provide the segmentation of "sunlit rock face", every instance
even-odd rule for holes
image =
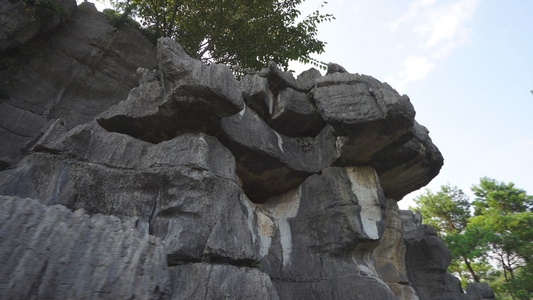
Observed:
[[[18,159],[4,162],[0,177],[0,245],[0,257],[23,270],[15,278],[0,272],[0,294],[20,292],[28,298],[53,298],[106,293],[114,298],[213,299],[431,299],[431,291],[444,291],[445,297],[462,298],[461,289],[451,289],[443,246],[428,254],[428,266],[416,260],[417,254],[428,252],[426,240],[437,240],[434,235],[411,238],[403,228],[419,230],[416,223],[404,225],[396,203],[406,194],[428,183],[438,172],[444,159],[429,137],[427,129],[415,122],[415,111],[407,96],[398,94],[392,87],[369,76],[349,73],[334,63],[325,77],[312,68],[295,78],[272,63],[260,72],[245,75],[239,82],[225,65],[206,65],[189,57],[177,43],[164,37],[145,58],[156,63],[137,64],[137,82],[121,100],[101,105],[92,93],[82,95],[88,112],[75,120],[69,109],[54,109],[39,129]],[[39,252],[39,264],[32,264],[31,255],[12,255],[12,247],[29,251],[48,237],[54,238],[54,247]],[[83,11],[72,15],[72,22],[106,22],[99,13]],[[27,66],[62,69],[58,60],[37,63],[30,59]],[[0,145],[2,153],[17,152],[15,137]],[[33,122],[33,117],[20,112],[10,126]],[[37,103],[56,108],[54,98],[35,98]],[[21,94],[8,90],[14,96],[0,105],[9,105]],[[434,269],[440,274],[438,278],[423,275]],[[67,36],[60,27],[50,35]],[[54,278],[57,273],[77,275]],[[53,73],[43,80],[56,80]],[[105,81],[96,87],[105,89]]]

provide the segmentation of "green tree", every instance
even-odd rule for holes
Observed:
[[[470,219],[469,227],[481,229],[485,231],[484,241],[490,249],[489,254],[496,260],[503,270],[504,281],[503,288],[512,298],[529,299],[533,296],[533,288],[529,280],[533,276],[530,272],[533,258],[533,197],[527,195],[525,191],[514,187],[513,183],[508,184],[484,177],[480,181],[480,185],[475,185],[471,188],[477,198],[473,203],[475,207],[475,216]]]
[[[259,70],[270,61],[274,61],[287,71],[289,60],[299,60],[306,63],[310,62],[318,66],[318,61],[309,56],[314,53],[319,54],[324,51],[325,43],[317,39],[317,24],[334,19],[331,14],[321,14],[318,9],[297,23],[300,12],[295,8],[305,0],[136,0],[117,0],[114,5],[122,10],[130,9],[135,17],[139,18],[142,25],[156,33],[157,36],[171,37],[181,44],[185,51],[193,57],[209,63],[225,63],[238,73],[248,68]]]
[[[483,232],[478,230],[471,230],[463,232],[466,228],[470,217],[470,204],[467,197],[460,188],[445,185],[435,194],[428,190],[422,195],[414,199],[417,206],[414,210],[419,210],[423,217],[424,223],[428,224],[434,227],[439,235],[444,239],[451,251],[453,263],[451,265],[450,272],[463,273],[462,266],[462,262],[473,280],[479,283],[480,279],[474,269],[472,261],[484,254],[484,248],[480,246],[481,237],[483,236]]]
[[[462,190],[456,187],[452,187],[449,185],[441,186],[441,190],[434,194],[430,190],[426,189],[424,194],[415,198],[414,200],[417,205],[416,209],[410,208],[413,210],[419,210],[423,217],[425,223],[434,227],[440,236],[445,236],[451,233],[460,232],[466,227],[468,219],[470,216],[470,204],[467,197]]]
[[[486,255],[488,248],[486,245],[485,240],[487,233],[488,233],[486,229],[468,226],[461,232],[453,233],[443,237],[443,239],[450,250],[452,261],[457,262],[451,264],[449,270],[452,273],[460,273],[461,279],[472,280],[476,282],[480,282],[481,276],[488,277],[490,270],[487,268],[488,264],[484,257]],[[468,270],[469,276],[463,274],[464,270]],[[461,265],[457,265],[460,261]]]
[[[480,184],[472,186],[472,190],[477,199],[473,202],[475,208],[475,216],[484,214],[488,211],[503,214],[529,211],[533,211],[533,197],[526,195],[525,191],[521,189],[515,188],[513,183],[506,184],[486,177],[480,178]]]
[[[504,183],[485,177],[480,179],[480,184],[471,187],[476,198],[473,202],[475,216],[471,216],[469,203],[467,197],[457,187],[443,186],[439,192],[435,194],[429,191],[415,199],[426,223],[434,226],[449,248],[452,255],[452,262],[448,271],[459,274],[463,282],[470,280],[478,281],[482,278],[489,281],[494,291],[502,296],[508,295],[513,299],[533,299],[533,197],[526,194],[524,190],[516,188],[513,183]],[[489,267],[489,261],[498,263],[500,270],[495,270]],[[494,280],[493,275],[497,276]]]

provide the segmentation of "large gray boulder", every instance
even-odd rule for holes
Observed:
[[[100,125],[110,131],[124,133],[151,142],[159,142],[170,139],[184,132],[203,132],[213,135],[220,131],[220,118],[236,114],[244,108],[244,103],[239,84],[227,66],[214,64],[209,66],[188,56],[179,44],[169,38],[160,38],[158,45],[158,56],[159,72],[149,77],[148,70],[139,70],[141,81],[141,86],[132,90],[127,99],[98,117],[98,121]],[[202,117],[197,116],[201,111]]]
[[[268,125],[278,132],[287,136],[316,136],[326,124],[323,120],[316,107],[305,93],[295,91],[291,88],[286,88],[278,93],[269,103],[269,107],[271,112]]]

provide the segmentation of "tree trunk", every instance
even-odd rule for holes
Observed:
[[[475,273],[470,264],[470,263],[467,258],[464,258],[464,261],[475,282],[480,282],[479,278]]]

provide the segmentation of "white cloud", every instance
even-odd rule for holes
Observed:
[[[405,67],[403,72],[399,74],[403,77],[409,81],[423,79],[433,68],[433,64],[428,57],[422,57],[410,56],[405,59],[404,63]]]
[[[476,7],[480,0],[462,0],[454,3],[444,4],[427,10],[422,17],[422,22],[415,30],[419,32],[424,37],[428,36],[429,38],[426,43],[426,47],[431,47],[443,42],[447,42],[462,38],[467,30],[466,23],[471,20],[475,12]]]
[[[434,68],[434,64],[429,57],[408,56],[402,63],[403,69],[397,75],[390,79],[392,83],[393,81],[393,85],[397,87],[398,90],[403,90],[404,86],[406,83],[422,79]]]
[[[396,30],[402,23],[407,22],[412,19],[420,15],[421,12],[425,9],[432,6],[435,2],[435,0],[416,0],[418,1],[413,1],[409,6],[407,12],[403,14],[400,18],[393,22],[389,23],[389,26],[392,31]]]
[[[470,41],[471,35],[471,30],[468,23],[472,19],[481,0],[460,0],[441,2],[437,2],[434,0],[415,0],[409,6],[406,12],[396,20],[388,25],[391,31],[396,31],[400,30],[415,33],[415,40],[408,43],[417,45],[409,56],[402,62],[402,69],[392,76],[391,81],[399,83],[402,86],[409,82],[422,79],[434,68],[438,61],[450,55],[457,47]]]

